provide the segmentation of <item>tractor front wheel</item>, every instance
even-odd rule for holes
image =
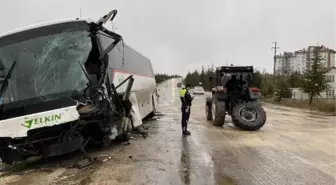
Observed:
[[[213,124],[214,126],[218,126],[222,127],[224,125],[225,119],[225,102],[223,101],[219,101],[213,100],[212,102],[211,109]]]
[[[205,110],[205,114],[207,121],[211,121],[213,120],[212,113],[212,100],[209,96],[207,99],[206,97]]]
[[[234,125],[243,130],[252,131],[258,130],[262,127],[263,127],[267,119],[266,114],[264,110],[259,104],[255,104],[255,103],[250,102],[248,103],[241,103],[234,106],[232,111],[232,115],[231,115]]]

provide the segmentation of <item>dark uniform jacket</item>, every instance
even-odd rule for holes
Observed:
[[[181,104],[182,102],[182,107],[185,106],[183,107],[187,106],[191,106],[192,104],[192,99],[191,95],[187,89],[186,88],[182,88],[184,89],[181,89],[180,94]]]

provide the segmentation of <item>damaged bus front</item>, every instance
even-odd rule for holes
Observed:
[[[79,20],[61,21],[32,27],[12,32],[0,37],[0,73],[1,79],[0,100],[0,157],[3,162],[10,164],[16,161],[23,160],[31,156],[38,156],[49,157],[71,152],[79,149],[83,149],[88,142],[105,144],[117,137],[127,137],[127,133],[131,128],[131,116],[132,104],[129,99],[134,79],[131,75],[124,79],[123,84],[124,90],[120,93],[111,81],[108,68],[109,62],[109,52],[116,49],[116,45],[122,41],[121,36],[104,28],[103,23],[114,18],[116,11],[112,11],[97,22],[86,20]],[[98,37],[99,33],[109,37],[110,41],[106,48]]]

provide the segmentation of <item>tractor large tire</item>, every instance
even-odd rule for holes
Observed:
[[[225,119],[225,102],[223,101],[219,101],[213,100],[212,103],[212,116],[213,124],[214,126],[218,126],[222,127],[224,125]]]
[[[241,103],[237,105],[234,106],[231,117],[233,122],[235,126],[243,130],[251,131],[255,131],[258,130],[262,127],[263,127],[265,123],[267,118],[266,114],[264,110],[260,105],[252,103],[248,102],[250,103]]]
[[[212,113],[212,99],[211,97],[207,97],[206,99],[205,108],[205,113],[207,121],[211,121],[213,120]]]

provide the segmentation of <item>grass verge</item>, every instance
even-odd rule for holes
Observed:
[[[317,99],[313,100],[312,105],[309,105],[309,100],[298,100],[288,99],[284,99],[280,102],[275,101],[272,99],[263,99],[264,102],[276,104],[291,107],[298,108],[311,110],[323,112],[333,114],[331,115],[336,115],[336,100],[332,99],[324,100],[326,99]]]

